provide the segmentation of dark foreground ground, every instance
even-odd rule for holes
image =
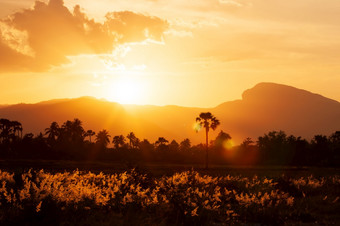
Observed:
[[[309,176],[311,175],[320,177],[334,175],[340,175],[340,165],[338,168],[332,167],[303,167],[281,166],[265,166],[243,165],[239,166],[235,165],[209,165],[209,170],[205,169],[204,164],[179,164],[157,163],[140,163],[136,164],[124,162],[116,162],[90,161],[86,162],[76,161],[37,160],[0,160],[0,170],[5,170],[13,172],[16,171],[18,172],[30,169],[34,169],[38,170],[43,169],[50,172],[58,172],[78,170],[85,171],[90,171],[96,173],[120,173],[132,169],[137,169],[142,172],[157,177],[167,175],[171,175],[175,173],[190,170],[194,170],[200,173],[207,174],[214,176],[222,176],[228,174],[232,175],[255,176],[253,175],[262,176],[281,176],[282,174],[294,177]]]
[[[286,225],[340,225],[340,168],[291,167],[271,166],[236,166],[212,165],[208,170],[199,165],[153,164],[137,164],[102,162],[44,161],[32,161],[24,160],[20,161],[0,160],[0,225]]]

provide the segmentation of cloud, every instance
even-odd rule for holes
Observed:
[[[179,37],[189,37],[193,38],[193,33],[191,31],[181,30],[171,29],[167,31],[166,34],[167,34]]]
[[[145,16],[141,14],[137,14],[129,11],[125,11],[121,12],[117,12],[109,13],[106,16],[106,22],[104,23],[108,28],[110,30],[116,31],[120,42],[133,42],[142,40],[146,38],[149,38],[157,41],[161,41],[163,32],[167,29],[167,25],[164,21],[157,17]]]
[[[0,36],[3,41],[8,43],[8,46],[14,50],[15,50],[22,54],[30,56],[34,56],[34,51],[29,47],[28,42],[28,36],[27,32],[18,30],[14,28],[7,25],[7,24],[0,21]]]
[[[10,46],[6,44],[9,41],[0,36],[0,71],[15,71],[19,68],[21,69],[19,70],[24,70],[28,68],[30,64],[29,62],[30,62],[32,58],[17,51],[10,47]]]
[[[47,3],[36,1],[33,8],[24,10],[16,13],[7,18],[0,21],[0,72],[31,71],[45,71],[51,68],[51,66],[56,66],[69,63],[68,56],[74,56],[82,54],[102,54],[111,53],[118,45],[130,42],[138,42],[150,39],[158,41],[162,40],[162,36],[168,27],[168,23],[160,18],[149,16],[128,11],[118,12],[111,12],[106,15],[106,19],[103,23],[99,23],[94,20],[89,18],[81,9],[79,5],[75,6],[72,12],[65,6],[62,0],[51,0]]]
[[[218,1],[222,4],[230,5],[234,6],[241,7],[244,5],[236,1],[232,0],[220,0]]]

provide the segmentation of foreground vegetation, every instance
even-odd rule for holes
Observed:
[[[31,170],[13,173],[5,171],[0,171],[0,224],[11,224],[16,225],[25,223],[40,224],[48,224],[115,225],[119,224],[148,225],[171,225],[244,224],[297,224],[301,223],[316,224],[340,224],[340,218],[338,212],[340,205],[340,179],[339,175],[333,175],[318,177],[312,175],[301,177],[289,177],[285,175],[271,177],[267,176],[248,176],[224,174],[217,176],[212,176],[192,170],[180,172],[165,176],[153,177],[138,170],[134,169],[119,173],[94,173],[76,170],[53,173],[42,170]]]

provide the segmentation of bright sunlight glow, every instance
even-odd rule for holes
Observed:
[[[108,81],[106,85],[106,95],[105,95],[108,100],[122,104],[144,104],[147,100],[147,90],[146,83],[147,82],[143,81],[143,76],[139,74],[135,75],[126,71],[122,72],[118,78],[114,78]]]
[[[119,80],[116,85],[114,91],[113,89],[114,98],[116,101],[122,104],[135,104],[140,103],[141,100],[143,95],[143,91],[141,86],[142,85],[130,78],[124,78],[120,80]]]

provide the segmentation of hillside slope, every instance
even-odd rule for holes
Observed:
[[[112,137],[121,134],[125,135],[132,130],[141,139],[146,138],[153,142],[160,136],[166,137],[170,141],[175,138],[178,142],[186,138],[190,138],[194,144],[204,141],[204,133],[196,133],[193,129],[195,118],[202,112],[211,111],[221,122],[221,126],[209,137],[214,138],[220,130],[230,133],[236,143],[240,143],[245,137],[251,137],[255,139],[259,136],[272,130],[283,130],[288,134],[292,134],[309,139],[314,135],[319,134],[328,135],[335,131],[340,129],[340,103],[317,94],[289,86],[271,83],[261,83],[244,92],[241,100],[226,102],[214,108],[193,108],[174,106],[150,106],[122,105],[89,97],[85,97],[74,99],[67,99],[47,101],[36,104],[23,104],[7,106],[0,108],[0,118],[6,118],[19,121],[23,124],[24,132],[40,133],[49,126],[52,121],[56,121],[60,124],[67,120],[78,118],[84,123],[84,128],[98,131],[102,129],[108,129]]]

